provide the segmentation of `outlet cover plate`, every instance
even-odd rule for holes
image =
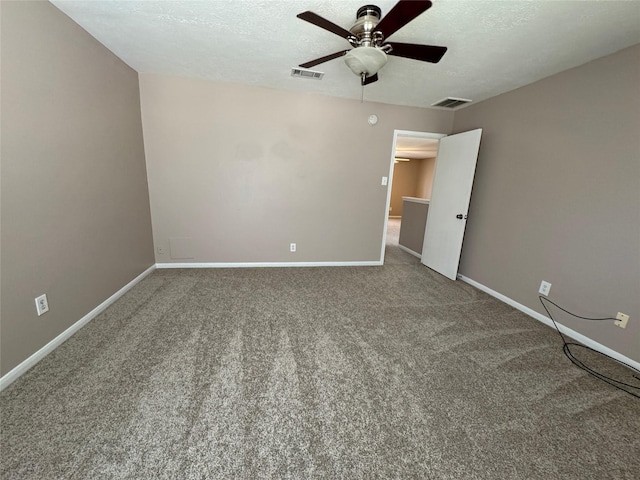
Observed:
[[[551,283],[544,281],[542,281],[540,285],[539,292],[541,294],[547,296],[549,295],[550,289],[552,285]]]
[[[618,311],[616,318],[618,319],[613,323],[617,326],[621,328],[626,328],[628,320],[629,320],[629,315],[619,312]]]
[[[36,300],[35,301],[37,310],[38,317],[45,313],[49,311],[49,309],[48,302],[46,294],[44,294],[34,299]]]

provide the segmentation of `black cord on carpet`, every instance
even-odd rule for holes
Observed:
[[[634,385],[612,378],[597,371],[589,367],[575,357],[570,347],[578,347],[586,349],[615,361],[629,368],[640,375],[639,370],[628,364],[587,346],[573,342],[567,342],[565,337],[560,330],[555,320],[551,314],[545,302],[555,306],[562,311],[578,319],[592,321],[605,321],[618,320],[611,317],[603,318],[594,318],[579,316],[561,307],[552,301],[545,297],[539,295],[539,300],[544,308],[561,338],[563,343],[563,352],[572,363],[593,376],[637,398],[640,398],[640,394],[627,390],[627,388],[635,389],[640,391],[640,385]],[[640,380],[640,376],[635,374],[631,376],[636,380]]]

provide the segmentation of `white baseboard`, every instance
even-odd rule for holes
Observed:
[[[640,371],[640,362],[631,359],[575,331],[556,322],[560,331],[565,335],[579,342],[584,345],[609,356],[618,361],[628,365]],[[551,319],[524,305],[469,278],[459,274],[456,276],[464,282],[469,284],[528,315],[550,327],[555,329]]]
[[[416,257],[421,258],[421,254],[410,249],[400,244],[398,244],[398,247],[402,250]]]
[[[0,391],[2,391],[64,342],[86,324],[102,312],[117,300],[135,285],[156,269],[156,265],[153,265],[147,269],[80,319],[60,334],[25,360],[19,364],[0,378]]]
[[[232,262],[228,263],[224,262],[204,263],[157,263],[156,266],[159,269],[194,268],[246,268],[281,267],[308,267],[363,266],[379,266],[384,264],[380,261],[364,261],[342,262]]]

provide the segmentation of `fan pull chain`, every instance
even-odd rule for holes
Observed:
[[[364,89],[366,77],[366,73],[362,72],[364,73],[361,73],[361,104],[363,103],[364,97]]]

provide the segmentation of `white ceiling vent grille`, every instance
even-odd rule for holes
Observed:
[[[448,108],[452,109],[471,102],[473,100],[450,97],[448,97],[433,104],[431,106],[438,107]]]
[[[301,68],[294,67],[291,71],[291,76],[296,77],[314,79],[320,80],[324,77],[324,72],[315,71]]]

